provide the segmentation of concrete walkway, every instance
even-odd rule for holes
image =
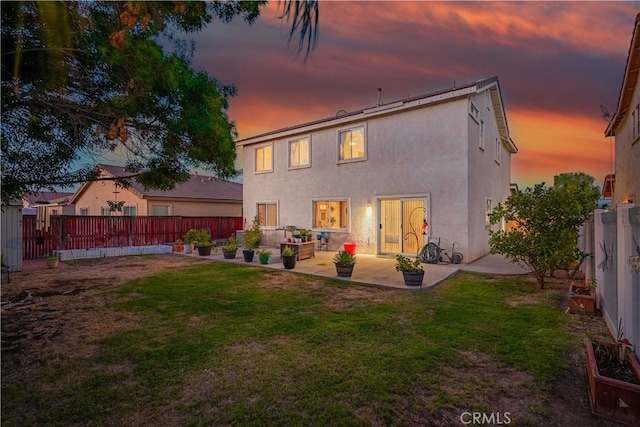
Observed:
[[[233,263],[313,275],[377,286],[409,290],[416,290],[432,288],[448,278],[459,270],[492,275],[519,275],[528,274],[530,270],[511,263],[500,255],[488,255],[468,264],[423,264],[425,272],[423,285],[419,287],[408,287],[404,285],[402,273],[395,270],[395,258],[364,254],[357,254],[357,260],[351,279],[337,276],[335,266],[332,260],[336,252],[319,251],[315,253],[315,257],[297,262],[294,270],[285,270],[279,252],[279,248],[265,248],[271,251],[272,255],[267,265],[261,265],[256,252],[252,263],[246,263],[243,258],[242,249],[238,250],[235,259],[230,260],[224,259],[221,251],[212,251],[211,256],[201,257],[196,253],[188,254],[180,253],[181,256],[197,257],[212,261]],[[23,272],[46,269],[46,260],[42,259],[35,260],[24,260],[23,265]],[[67,264],[60,262],[58,268],[69,268]]]
[[[425,272],[422,287],[409,287],[404,284],[402,273],[395,270],[395,258],[364,254],[357,254],[357,261],[350,279],[337,276],[335,266],[332,260],[336,252],[317,251],[314,258],[297,261],[295,268],[291,270],[285,270],[279,253],[279,248],[265,248],[270,250],[272,254],[267,265],[260,264],[256,253],[252,262],[248,263],[244,261],[241,248],[237,253],[236,258],[231,260],[224,259],[220,251],[213,252],[206,258],[211,260],[263,267],[297,273],[301,273],[378,286],[409,290],[427,289],[437,285],[460,270],[493,275],[521,275],[528,274],[530,270],[513,264],[500,255],[488,255],[477,260],[470,264],[423,264]],[[193,254],[184,255],[198,257],[197,252]]]

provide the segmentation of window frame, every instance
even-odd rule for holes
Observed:
[[[479,148],[484,151],[485,149],[485,124],[484,120],[480,119],[480,121],[479,126],[480,124],[479,133]]]
[[[477,123],[480,118],[479,117],[479,110],[475,105],[474,103],[470,101],[469,112],[470,117],[476,121]]]
[[[632,112],[632,118],[631,116],[632,126],[632,145],[640,136],[640,103],[635,106],[635,107]]]
[[[155,204],[151,204],[153,205],[150,205],[151,216],[160,216],[162,217],[167,216],[171,216],[171,205]],[[166,215],[156,215],[155,213],[155,209],[160,207],[164,208],[166,207],[167,208],[167,212]]]
[[[87,207],[79,207],[79,215],[82,216],[89,216],[89,208]]]
[[[312,199],[311,204],[312,216],[311,214],[312,229],[320,231],[333,232],[349,231],[351,223],[350,216],[351,209],[350,206],[350,197],[334,197],[332,198],[324,198]],[[330,208],[332,203],[345,203],[345,215],[346,227],[330,227],[330,215],[326,220],[329,224],[329,226],[318,226],[318,222],[316,218],[317,209],[316,207],[318,203],[327,203],[327,214]]]
[[[489,216],[493,209],[493,202],[491,198],[489,197],[485,197],[485,226],[489,226],[491,225]]]
[[[337,164],[350,163],[364,161],[368,160],[368,144],[367,127],[366,122],[362,124],[355,125],[348,127],[339,129],[336,131],[337,137],[337,146],[336,144],[337,152]],[[362,129],[363,145],[363,157],[353,157],[346,159],[341,158],[341,146],[342,134],[356,130],[359,130]]]
[[[254,173],[258,174],[265,173],[269,173],[273,172],[274,162],[274,158],[273,154],[274,150],[273,147],[273,143],[269,143],[263,144],[254,147]],[[271,153],[270,166],[271,167],[262,169],[258,169],[258,150],[263,150],[268,147]],[[264,157],[262,160],[264,166]]]
[[[100,216],[106,217],[110,217],[111,215],[111,210],[109,206],[101,206],[100,209]],[[106,215],[105,213],[106,211]]]
[[[122,215],[125,216],[129,216],[133,217],[137,216],[137,205],[130,205],[126,206],[125,204],[122,209]],[[134,213],[133,215],[124,213],[127,209],[132,210],[130,209],[134,209]]]
[[[291,169],[296,169],[307,168],[311,167],[311,136],[304,136],[296,139],[288,140],[288,167],[291,171]],[[305,141],[306,139],[307,145],[307,163],[301,164],[303,163],[293,164],[292,161],[292,146],[297,143],[299,148],[300,142]],[[300,151],[298,148],[298,154]],[[300,157],[300,155],[297,156]]]
[[[501,164],[502,156],[502,144],[500,138],[496,138],[495,152],[495,156],[494,161],[499,165]]]
[[[261,219],[264,223],[259,225],[261,229],[275,229],[278,227],[279,215],[279,205],[278,201],[273,201],[269,200],[267,201],[260,201],[256,202],[256,213],[260,214],[260,220]],[[260,212],[260,206],[262,205],[265,207],[264,211],[268,214],[268,206],[275,205],[275,214],[276,216],[274,225],[268,225],[267,222],[268,219],[267,214],[263,216]]]

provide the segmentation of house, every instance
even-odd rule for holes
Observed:
[[[120,187],[115,181],[108,180],[85,182],[69,200],[75,207],[75,215],[109,216],[113,215],[136,216],[217,216],[242,217],[242,184],[218,179],[208,176],[193,174],[187,183],[177,184],[173,190],[166,191],[154,190],[146,190],[135,179],[131,179],[131,186],[127,188]],[[127,173],[123,167],[99,164],[100,177],[109,178],[127,176]]]
[[[518,151],[510,137],[498,78],[494,77],[466,85],[347,113],[340,111],[336,116],[274,131],[237,141],[243,160],[243,200],[245,221],[260,213],[265,242],[276,243],[283,240],[288,226],[312,229],[315,236],[327,236],[327,250],[340,250],[345,242],[356,243],[358,253],[393,255],[400,253],[415,255],[427,240],[440,238],[442,246],[450,251],[453,241],[467,263],[488,253],[489,211],[511,194],[511,155]],[[426,220],[426,234],[421,233]]]
[[[74,193],[64,192],[44,192],[26,193],[22,195],[22,215],[36,215],[36,229],[41,230],[48,227],[50,222],[51,215],[75,215],[75,207],[69,202]]]
[[[640,145],[640,92],[639,88],[640,56],[640,13],[636,17],[635,23],[616,111],[605,131],[606,136],[615,137],[615,171],[614,186],[611,182],[612,198],[612,208],[621,203],[637,203],[640,196]]]

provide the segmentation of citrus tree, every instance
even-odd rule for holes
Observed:
[[[588,218],[595,207],[600,193],[599,188],[593,185],[594,178],[584,173],[566,173],[554,177],[554,187],[549,187],[542,183],[514,193],[504,202],[495,207],[490,215],[490,224],[504,223],[509,225],[507,230],[490,231],[490,253],[498,253],[515,263],[521,263],[529,267],[535,275],[538,284],[543,290],[546,276],[557,268],[566,266],[575,261],[582,262],[588,255],[579,249],[578,244],[579,233],[578,228]]]

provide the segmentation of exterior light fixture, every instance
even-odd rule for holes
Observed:
[[[366,215],[367,217],[371,217],[372,215],[372,208],[371,203],[367,203],[366,211]]]

